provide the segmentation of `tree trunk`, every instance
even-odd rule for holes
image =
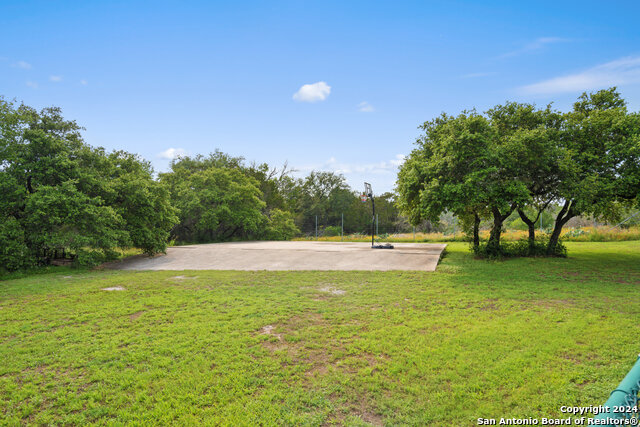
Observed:
[[[516,208],[516,204],[513,204],[507,213],[503,215],[497,207],[493,207],[492,210],[494,221],[492,228],[490,232],[489,240],[487,244],[487,252],[491,255],[501,255],[502,251],[500,245],[500,241],[503,222],[507,219]]]
[[[535,220],[533,221],[527,217],[525,213],[520,209],[518,209],[518,213],[523,222],[528,226],[528,230],[529,234],[528,239],[529,247],[532,248],[535,246]]]
[[[479,234],[480,218],[479,216],[476,212],[474,215],[473,241],[473,246],[476,251],[479,247]]]
[[[553,232],[552,233],[546,249],[547,255],[551,255],[556,249],[559,239],[562,228],[563,227],[558,220],[556,220]]]
[[[494,207],[493,212],[493,219],[494,219],[492,228],[490,232],[489,240],[487,244],[487,252],[490,254],[496,255],[500,253],[500,243],[501,233],[503,221],[503,217],[498,209]]]
[[[563,226],[567,223],[570,219],[578,214],[574,209],[572,201],[566,201],[557,216],[555,221],[554,228],[547,246],[547,255],[551,255],[555,254]]]
[[[29,194],[33,194],[34,192],[32,185],[32,177],[30,174],[27,178],[27,182],[26,186],[29,193]]]

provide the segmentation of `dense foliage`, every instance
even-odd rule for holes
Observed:
[[[582,214],[605,220],[617,219],[623,210],[638,202],[640,191],[640,114],[628,112],[621,95],[612,88],[591,94],[582,94],[571,112],[563,114],[548,107],[541,109],[529,104],[508,103],[497,106],[483,114],[472,111],[453,116],[443,115],[422,125],[423,134],[416,142],[417,146],[400,170],[397,185],[399,195],[398,204],[414,223],[424,219],[436,220],[446,211],[454,213],[473,237],[473,250],[480,254],[494,256],[517,254],[563,256],[566,252],[559,241],[563,226],[572,218]],[[500,242],[504,223],[516,212],[529,231],[528,243],[511,250]],[[543,212],[552,204],[559,205],[551,233],[542,243],[536,240],[535,227]],[[479,226],[483,218],[491,218],[491,232],[486,244],[480,245]]]
[[[207,156],[181,157],[172,161],[170,171],[161,174],[155,179],[150,164],[136,155],[122,151],[107,152],[102,148],[91,147],[83,141],[80,128],[75,122],[64,119],[59,108],[37,110],[0,99],[0,269],[13,270],[65,260],[73,260],[77,263],[95,263],[111,257],[117,248],[136,247],[149,254],[165,251],[169,240],[181,242],[215,242],[233,240],[262,239],[285,240],[304,233],[311,234],[317,220],[321,234],[340,234],[343,216],[345,233],[369,232],[372,221],[369,204],[361,204],[358,193],[349,188],[343,176],[329,172],[311,172],[306,178],[296,178],[286,164],[281,170],[263,163],[247,165],[243,158],[216,151]],[[378,198],[379,219],[384,230],[390,230],[402,223],[392,195],[388,193]]]
[[[375,222],[382,233],[411,231],[411,223],[420,231],[434,231],[443,217],[451,218],[454,231],[457,224],[470,233],[476,253],[491,256],[509,254],[562,255],[566,252],[559,240],[563,227],[575,216],[614,220],[638,205],[640,184],[640,114],[627,112],[625,102],[613,88],[580,97],[571,112],[561,113],[549,107],[541,109],[529,104],[509,103],[495,107],[483,114],[468,110],[456,116],[444,114],[422,125],[423,134],[398,174],[397,195],[388,192],[376,197],[377,218],[371,217],[371,204],[360,202],[360,193],[351,189],[341,174],[317,171],[300,178],[286,165],[275,169],[266,164],[247,164],[244,159],[216,151],[208,155],[186,156],[172,160],[169,170],[155,178],[150,163],[131,153],[93,148],[83,141],[79,125],[63,118],[59,108],[46,108],[40,111],[0,99],[0,269],[15,270],[71,258],[77,263],[93,263],[112,256],[117,248],[136,247],[149,254],[165,251],[169,240],[185,243],[267,239],[284,240],[300,235],[336,236],[344,234],[368,234]],[[500,243],[504,224],[528,229],[528,241],[513,246]],[[490,232],[487,243],[480,243],[480,226],[489,223]],[[541,220],[551,229],[544,236],[535,236]]]
[[[109,255],[117,247],[135,246],[150,254],[165,250],[169,231],[176,221],[175,209],[171,206],[168,193],[161,184],[153,180],[150,164],[127,152],[105,153],[102,148],[95,149],[84,143],[80,133],[81,128],[74,122],[65,120],[58,108],[47,108],[40,111],[0,99],[0,257],[0,264],[4,269],[11,270],[49,262],[55,258],[69,255],[82,262],[87,252]]]
[[[371,204],[362,204],[358,193],[349,188],[343,176],[335,173],[313,171],[305,178],[296,178],[286,164],[282,169],[270,168],[267,164],[247,165],[242,157],[233,157],[219,151],[206,156],[182,157],[172,161],[170,172],[160,174],[160,180],[168,189],[173,205],[178,207],[180,220],[172,231],[172,238],[182,242],[209,242],[253,239],[286,240],[298,235],[315,233],[317,220],[319,232],[323,235],[338,235],[342,233],[369,233],[372,221]],[[390,230],[402,224],[392,194],[386,193],[376,198],[376,206],[383,229]]]

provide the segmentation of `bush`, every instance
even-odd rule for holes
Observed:
[[[13,217],[9,217],[0,222],[0,269],[4,269],[8,271],[13,271],[29,267],[33,264],[33,258],[25,242],[24,232],[18,221]]]
[[[326,226],[322,232],[322,236],[329,237],[333,237],[342,235],[341,234],[342,230],[340,226]]]
[[[587,234],[584,230],[580,229],[572,229],[568,231],[562,236],[565,238],[576,238],[584,235]]]
[[[301,232],[295,225],[291,212],[285,211],[278,209],[273,209],[269,216],[265,234],[265,238],[268,240],[289,240]]]
[[[547,248],[549,240],[549,236],[542,236],[537,239],[532,246],[527,239],[522,239],[517,241],[509,242],[502,241],[498,248],[488,245],[488,242],[482,242],[477,248],[472,246],[471,250],[473,251],[475,255],[481,258],[489,258],[493,259],[521,257],[567,257],[567,249],[560,240],[556,246],[555,251],[551,254],[547,254]]]
[[[109,260],[109,256],[100,251],[92,250],[86,250],[82,249],[77,251],[77,255],[74,261],[74,265],[77,267],[91,267],[96,266],[100,264]]]

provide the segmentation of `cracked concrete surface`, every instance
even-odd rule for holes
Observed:
[[[277,271],[300,270],[406,270],[435,271],[442,252],[447,244],[403,243],[394,243],[395,249],[371,249],[370,243],[297,241],[292,242],[272,241],[263,242],[237,242],[180,246],[168,248],[167,254],[151,257],[135,257],[110,267],[125,270],[269,270]]]

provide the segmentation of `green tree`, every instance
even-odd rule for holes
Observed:
[[[131,242],[124,228],[123,220],[112,207],[104,205],[101,199],[97,197],[90,197],[77,190],[75,181],[69,180],[57,186],[42,186],[27,199],[23,224],[29,247],[36,250],[46,252],[51,250],[68,248],[75,252],[85,248],[95,248],[107,251],[120,246],[130,246]]]
[[[118,152],[107,155],[102,148],[94,149],[82,141],[80,127],[73,121],[65,120],[59,108],[45,108],[39,112],[24,105],[17,106],[0,98],[0,209],[9,226],[2,236],[15,236],[17,246],[25,244],[28,250],[15,251],[40,260],[48,260],[60,249],[77,253],[89,249],[99,249],[106,253],[112,252],[115,247],[135,245],[150,253],[165,250],[167,233],[176,219],[166,191],[153,178],[149,164],[128,153]]]
[[[288,211],[284,211],[276,208],[271,210],[269,216],[264,235],[264,238],[268,240],[289,240],[301,232],[300,231],[295,224],[292,213]]]
[[[315,218],[318,217],[319,224],[324,225],[339,225],[341,220],[341,214],[347,212],[352,202],[356,196],[352,193],[345,180],[344,176],[330,172],[326,172],[312,171],[303,181],[300,186],[300,192],[296,209],[299,214],[298,219],[300,228],[308,230],[312,229],[315,225]]]
[[[222,241],[234,238],[245,238],[259,234],[267,219],[262,212],[266,204],[261,199],[262,195],[256,180],[246,175],[238,168],[228,168],[212,166],[194,173],[186,173],[179,160],[171,165],[176,172],[161,174],[161,179],[170,188],[172,200],[180,212],[180,223],[172,230],[177,238],[184,241]]]
[[[12,271],[28,267],[34,264],[34,259],[30,250],[26,243],[24,232],[22,227],[16,218],[9,216],[0,218],[0,269]]]
[[[503,151],[502,156],[509,159],[509,163],[513,166],[513,178],[524,184],[529,194],[529,199],[521,198],[517,208],[517,213],[528,229],[530,251],[535,248],[535,225],[543,211],[559,196],[559,187],[565,175],[565,154],[558,146],[557,142],[561,135],[563,122],[561,114],[552,110],[550,105],[543,109],[537,109],[534,105],[509,102],[490,109],[487,113]]]
[[[488,251],[500,253],[500,240],[503,223],[521,202],[526,201],[528,194],[524,185],[512,179],[516,167],[511,159],[506,155],[507,151],[487,118],[471,110],[455,117],[444,114],[434,120],[426,122],[420,128],[425,132],[416,142],[417,147],[409,156],[401,168],[397,179],[398,205],[414,225],[424,220],[437,221],[443,212],[450,211],[460,218],[467,229],[472,228],[474,246],[478,247],[480,218],[488,213],[494,216],[488,244]]]
[[[561,208],[557,216],[547,249],[549,255],[555,252],[563,226],[572,218],[579,215],[588,215],[598,218],[617,219],[622,209],[636,203],[640,189],[640,114],[628,112],[625,102],[614,87],[589,94],[583,93],[574,105],[573,111],[566,115],[566,129],[559,142],[567,157],[565,161],[565,173],[559,189]]]
[[[107,156],[109,168],[102,176],[107,176],[110,189],[107,203],[114,208],[124,222],[124,229],[129,235],[132,245],[143,250],[146,254],[151,254],[165,251],[170,231],[178,221],[177,210],[171,203],[169,193],[163,184],[154,180],[151,165],[136,155],[122,151],[115,151]]]

